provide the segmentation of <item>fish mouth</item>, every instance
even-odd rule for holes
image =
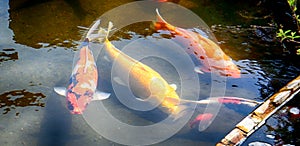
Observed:
[[[241,75],[238,73],[232,73],[228,75],[230,76],[228,77],[237,78],[241,78]]]
[[[79,115],[77,114],[83,114],[83,111],[79,109],[75,109],[71,111],[70,110],[71,114]]]

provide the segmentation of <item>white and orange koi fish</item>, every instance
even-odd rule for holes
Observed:
[[[197,67],[196,66],[195,71],[199,73],[208,72],[218,73],[219,75],[232,77],[235,78],[240,78],[240,69],[235,65],[230,57],[226,55],[218,45],[211,40],[207,38],[204,37],[198,33],[185,29],[174,26],[170,24],[166,21],[163,19],[158,10],[159,9],[156,9],[157,17],[157,21],[153,23],[156,30],[168,30],[172,33],[174,33],[177,37],[181,37],[180,40],[181,45],[182,45],[186,48],[186,52],[195,56],[197,60],[201,62],[203,66],[202,68]]]
[[[91,101],[96,100],[102,100],[108,98],[111,94],[98,91],[96,91],[98,79],[98,73],[97,68],[94,57],[92,52],[89,48],[89,42],[93,39],[92,31],[94,31],[101,21],[97,21],[91,28],[87,34],[86,38],[80,47],[79,54],[75,54],[74,59],[74,65],[69,84],[67,88],[61,87],[54,87],[54,91],[63,96],[66,96],[67,102],[67,107],[72,114],[82,114],[86,107]]]
[[[130,89],[134,92],[137,97],[144,98],[149,98],[147,97],[154,98],[161,103],[162,107],[166,108],[170,114],[175,115],[185,109],[180,108],[181,103],[207,104],[211,102],[226,103],[239,103],[248,102],[242,98],[232,97],[225,97],[215,98],[218,100],[205,100],[195,101],[191,100],[181,99],[176,92],[176,85],[168,83],[160,74],[150,67],[132,58],[124,53],[118,49],[109,41],[107,37],[109,33],[113,26],[112,22],[109,22],[108,29],[106,30],[102,28],[99,29],[99,36],[106,36],[105,38],[101,37],[99,39],[100,43],[104,41],[104,49],[108,55],[110,59],[114,61],[118,66],[118,72],[122,73],[129,72],[130,80],[134,81]],[[128,78],[127,76],[121,77],[119,79],[114,81],[121,82],[125,83]],[[255,102],[254,100],[250,103]]]

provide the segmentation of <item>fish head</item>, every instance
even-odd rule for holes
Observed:
[[[170,113],[174,113],[177,109],[180,99],[177,93],[176,92],[176,88],[177,88],[175,84],[170,85],[160,76],[156,76],[151,79],[150,85],[149,87],[151,94],[152,95],[157,98],[161,102],[161,106],[167,109]]]
[[[234,78],[240,78],[241,76],[241,72],[239,68],[233,63],[232,63],[228,65],[227,65],[225,69],[225,72],[226,76]]]
[[[162,106],[167,108],[171,114],[176,114],[180,112],[178,107],[180,103],[180,99],[178,95],[174,89],[173,87],[169,87],[169,91],[165,94],[165,97],[163,101],[162,102]]]
[[[217,73],[222,76],[234,78],[240,78],[241,76],[241,72],[237,65],[235,64],[234,63],[231,58],[228,57],[220,60],[208,60],[210,65],[212,65],[208,67],[212,70],[210,71],[213,72]]]
[[[82,114],[83,112],[84,111],[91,100],[91,98],[89,96],[85,95],[79,96],[81,95],[75,94],[77,93],[68,92],[66,98],[67,96],[67,107],[71,114]]]

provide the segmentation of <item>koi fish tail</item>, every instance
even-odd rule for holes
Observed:
[[[108,27],[109,28],[105,29],[101,27],[100,28],[98,32],[99,38],[97,39],[101,42],[106,41],[108,41],[108,37],[111,30],[112,30],[113,25],[114,24],[110,21],[109,20]]]
[[[153,22],[153,27],[154,25],[155,30],[166,29],[171,30],[171,31],[175,30],[175,27],[170,24],[166,21],[164,19],[160,14],[157,8],[156,9],[156,20],[157,21]]]
[[[100,20],[97,20],[91,27],[87,33],[86,36],[87,41],[91,41],[99,37],[99,34],[93,34],[94,31],[97,30],[97,29],[100,24]]]

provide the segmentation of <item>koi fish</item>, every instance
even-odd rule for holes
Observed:
[[[203,113],[205,114],[200,114],[191,122],[190,123],[190,128],[193,128],[193,126],[201,121],[207,121],[212,119],[213,118],[213,114],[209,113]]]
[[[170,32],[175,34],[177,39],[179,39],[179,40],[182,46],[186,48],[186,52],[190,54],[195,57],[197,61],[202,63],[203,67],[195,67],[195,71],[198,73],[209,72],[217,73],[223,76],[227,76],[235,78],[240,78],[240,69],[235,65],[230,57],[226,55],[218,45],[211,40],[202,36],[201,34],[185,29],[174,26],[168,23],[168,22],[163,19],[158,10],[159,9],[156,9],[157,17],[157,21],[153,23],[156,30],[169,30]]]
[[[72,114],[82,114],[85,109],[90,102],[94,100],[100,100],[107,99],[110,95],[110,93],[100,92],[101,91],[96,91],[98,79],[98,73],[97,68],[94,57],[92,52],[89,48],[89,42],[93,39],[92,31],[94,31],[100,22],[96,22],[91,28],[87,34],[86,38],[80,47],[79,54],[75,54],[74,59],[75,66],[72,71],[72,72],[67,89],[63,87],[54,87],[54,91],[60,95],[66,96],[67,103],[67,107]]]
[[[176,85],[168,83],[160,74],[150,67],[132,58],[121,51],[114,46],[107,38],[109,33],[113,26],[112,22],[109,22],[107,31],[103,28],[99,28],[99,36],[106,36],[105,41],[101,37],[99,38],[100,42],[104,41],[104,49],[107,53],[110,59],[117,63],[119,68],[118,69],[119,72],[129,72],[130,78],[134,83],[131,89],[136,96],[142,99],[143,98],[152,97],[161,102],[162,107],[165,107],[171,113],[177,113],[179,109],[174,103],[163,99],[170,98],[176,100],[180,100],[178,95],[175,90],[176,90]],[[122,84],[128,79],[122,76],[118,78],[113,79],[118,83]]]
[[[210,102],[220,102],[218,103],[226,102],[241,103],[244,101],[240,101],[244,98],[230,97],[225,97],[203,100],[196,101],[192,100],[181,99],[176,92],[176,88],[177,88],[175,84],[169,84],[160,74],[150,67],[132,58],[121,51],[114,46],[108,39],[108,35],[113,26],[112,22],[109,22],[107,30],[100,27],[99,32],[99,36],[106,36],[104,37],[99,37],[99,41],[104,43],[104,49],[107,53],[110,59],[116,63],[118,67],[118,72],[125,73],[123,72],[128,72],[131,80],[135,82],[130,89],[134,92],[136,96],[141,98],[145,98],[149,97],[154,98],[161,103],[162,107],[166,108],[172,114],[176,114],[182,111],[185,107],[179,105],[183,105],[184,103],[203,104],[207,104]],[[127,86],[125,82],[128,78],[128,76],[121,76],[113,79],[113,80],[120,84]],[[254,100],[250,102],[255,102]],[[221,100],[214,100],[219,99]]]

